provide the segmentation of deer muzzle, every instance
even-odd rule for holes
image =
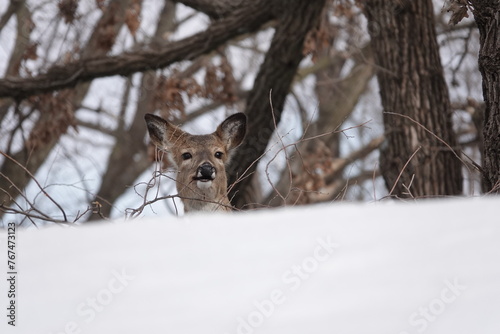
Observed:
[[[202,182],[213,181],[215,178],[216,174],[216,170],[214,166],[207,162],[204,163],[198,167],[196,175],[195,180],[202,181]]]

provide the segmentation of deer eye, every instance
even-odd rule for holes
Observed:
[[[219,159],[222,159],[223,153],[218,151],[219,152],[216,152],[214,156]]]
[[[184,153],[181,155],[183,160],[187,160],[192,158],[192,157],[191,153],[187,152],[185,153]]]

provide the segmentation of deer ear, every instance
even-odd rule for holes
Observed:
[[[246,116],[242,113],[237,113],[230,116],[219,125],[215,133],[226,143],[227,150],[233,149],[240,145],[244,138],[246,133]]]
[[[153,143],[160,148],[166,150],[170,148],[180,137],[186,134],[186,133],[176,126],[172,125],[167,121],[162,118],[152,114],[146,114],[145,119],[150,137]]]

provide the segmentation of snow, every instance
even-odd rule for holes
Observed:
[[[486,333],[500,333],[500,226],[498,220],[499,198],[408,202],[343,203],[229,214],[199,214],[175,218],[168,216],[131,221],[100,222],[74,227],[55,227],[17,231],[17,294],[16,328],[8,327],[6,315],[6,279],[0,282],[2,311],[0,333],[218,333],[222,334],[281,333],[354,333],[408,334],[419,333]],[[6,230],[0,233],[1,254],[5,254]],[[6,272],[6,259],[0,267]]]

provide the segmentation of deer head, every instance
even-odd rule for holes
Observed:
[[[177,169],[176,187],[184,205],[185,211],[213,211],[220,210],[227,211],[231,210],[229,200],[227,196],[227,179],[225,167],[228,163],[235,148],[239,146],[243,140],[246,132],[246,116],[242,113],[237,113],[229,117],[221,123],[213,133],[204,135],[193,135],[184,131],[160,117],[150,114],[144,115],[152,142],[159,148],[167,153],[170,160]]]

